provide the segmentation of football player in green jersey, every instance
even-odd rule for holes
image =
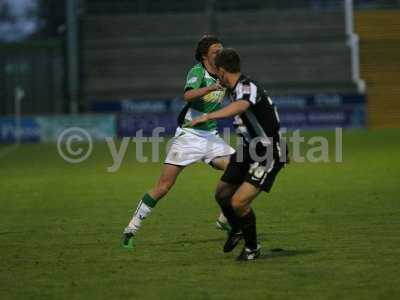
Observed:
[[[187,166],[196,162],[202,161],[219,170],[224,170],[229,162],[229,156],[235,152],[218,134],[216,122],[212,120],[193,127],[189,126],[193,119],[220,109],[225,95],[225,90],[218,81],[214,61],[217,54],[222,49],[222,45],[216,36],[206,35],[201,38],[197,45],[195,57],[199,63],[192,67],[187,76],[183,97],[186,103],[178,118],[178,126],[158,181],[152,189],[146,193],[140,201],[132,218],[125,230],[123,236],[122,246],[126,248],[133,248],[133,239],[141,225],[142,221],[149,215],[159,200],[167,194],[174,184],[181,171]],[[222,213],[216,222],[221,229],[227,229],[228,222]]]

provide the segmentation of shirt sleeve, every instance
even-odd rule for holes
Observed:
[[[251,103],[249,104],[256,104],[257,89],[256,85],[250,82],[244,82],[246,83],[238,82],[237,86],[235,91],[236,97],[235,101],[240,100],[245,100],[249,102]]]
[[[184,89],[186,91],[192,89],[196,89],[200,88],[204,75],[204,73],[202,69],[197,67],[194,67],[189,71],[187,75],[186,82]]]

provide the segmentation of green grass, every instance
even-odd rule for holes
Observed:
[[[67,164],[58,157],[55,145],[25,145],[0,160],[0,299],[288,299],[400,299],[400,203],[399,199],[400,185],[400,130],[382,130],[378,131],[349,131],[344,133],[343,163],[292,163],[279,176],[271,194],[262,194],[254,203],[257,216],[259,238],[264,249],[260,261],[243,264],[233,261],[240,249],[230,254],[221,253],[225,235],[213,227],[218,210],[212,195],[221,174],[200,163],[183,172],[172,192],[153,210],[153,214],[146,220],[136,240],[137,247],[133,252],[119,247],[121,233],[140,197],[156,180],[161,164],[157,163],[142,164],[135,162],[134,145],[130,145],[127,156],[119,172],[109,173],[105,170],[113,163],[104,143],[97,144],[91,157],[86,162],[76,165]],[[282,252],[272,252],[273,248],[283,248]],[[331,140],[333,133],[325,133]]]

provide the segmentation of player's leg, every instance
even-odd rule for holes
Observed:
[[[210,135],[210,138],[206,139],[206,156],[204,160],[207,164],[207,161],[214,169],[223,171],[226,170],[230,160],[230,156],[235,153],[235,150],[228,144],[218,135]],[[231,229],[228,220],[225,216],[222,211],[221,211],[216,221],[216,228],[221,230],[230,231]]]
[[[223,214],[226,218],[229,223],[231,230],[236,233],[239,231],[235,216],[235,212],[230,204],[230,200],[235,193],[240,184],[233,184],[222,181],[220,181],[217,186],[215,194],[215,198],[217,202],[220,207]]]
[[[238,260],[244,260],[244,261],[256,259],[260,254],[260,247],[257,242],[256,223],[256,218],[254,212],[251,207],[251,203],[261,191],[268,192],[270,191],[277,175],[285,164],[273,161],[266,161],[262,163],[257,162],[252,164],[243,184],[239,187],[233,196],[231,203],[237,217],[237,219],[245,240],[245,246],[241,254],[238,258]]]
[[[154,187],[147,193],[143,197],[140,201],[130,222],[124,231],[123,246],[127,248],[132,248],[133,237],[141,226],[142,220],[147,217],[160,199],[165,196],[175,183],[176,179],[184,167],[202,159],[203,154],[199,149],[199,144],[201,144],[201,139],[195,135],[178,128],[174,137],[166,158],[161,174],[158,181]]]
[[[221,157],[218,157],[212,160],[210,164],[215,169],[224,171],[229,163],[229,156],[225,156]],[[222,211],[221,211],[216,221],[216,228],[221,230],[230,231],[231,229],[228,219],[227,219]]]
[[[164,164],[161,174],[158,181],[154,187],[150,190],[148,194],[155,200],[157,201],[164,197],[170,190],[173,186],[175,183],[177,178],[180,173],[184,168],[184,166],[175,165],[169,164]]]
[[[218,184],[215,195],[216,200],[218,203],[224,216],[226,217],[230,226],[230,230],[228,230],[228,236],[227,240],[224,245],[223,250],[225,252],[231,252],[237,245],[243,237],[237,217],[235,212],[231,204],[231,200],[236,191],[240,185],[235,183],[228,183],[221,180]]]
[[[215,197],[222,211],[228,220],[234,232],[238,230],[235,227],[235,223],[236,224],[231,203],[231,199],[234,194],[239,186],[243,183],[248,173],[249,166],[246,159],[234,153],[230,157],[229,163],[226,168],[224,173],[221,178],[221,180],[218,184],[216,190]]]
[[[224,171],[229,163],[230,156],[220,156],[222,157],[217,157],[211,160],[210,164],[214,169]]]
[[[162,199],[169,191],[175,183],[177,178],[180,173],[184,168],[184,166],[180,166],[169,164],[164,164],[161,174],[156,184],[149,192],[145,194],[139,202],[137,207],[128,225],[124,231],[123,246],[127,248],[133,248],[132,241],[133,243],[132,237],[134,236],[141,226],[142,221],[147,218],[160,199]]]
[[[241,260],[248,260],[256,258],[260,255],[260,248],[257,242],[256,221],[256,217],[252,208],[251,207],[251,203],[257,196],[260,192],[259,188],[245,181],[237,190],[232,197],[231,201],[232,207],[234,211],[237,218],[237,221],[242,232],[245,243],[245,247],[242,252],[238,259]]]
[[[224,171],[229,163],[229,160],[230,156],[224,156],[220,157],[217,157],[213,159],[210,163],[211,166],[215,169]],[[216,228],[221,230],[230,231],[231,229],[228,221],[222,211],[221,211],[216,221]]]

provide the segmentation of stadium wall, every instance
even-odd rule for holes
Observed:
[[[194,64],[193,49],[199,37],[210,30],[209,18],[205,13],[187,14],[175,15],[170,14],[154,15],[122,15],[117,18],[112,15],[86,16],[82,23],[82,91],[85,104],[93,100],[142,99],[155,100],[180,96],[188,69]],[[300,10],[284,11],[228,12],[215,14],[216,31],[226,45],[238,49],[241,54],[243,62],[242,69],[248,75],[255,78],[274,95],[288,94],[345,93],[357,93],[357,86],[352,77],[351,60],[351,50],[347,43],[344,9],[329,11],[308,11]]]
[[[368,127],[373,128],[400,127],[400,55],[400,10],[375,10],[371,11],[357,11],[355,14],[355,27],[360,39],[360,43],[361,77],[366,81],[368,98]]]

